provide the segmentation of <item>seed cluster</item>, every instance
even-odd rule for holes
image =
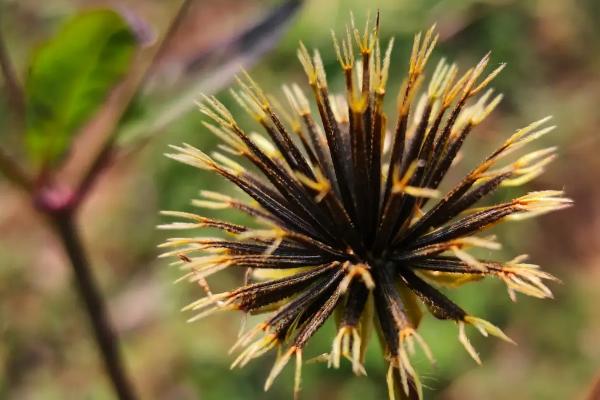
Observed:
[[[215,229],[226,233],[218,237],[173,238],[162,244],[185,272],[183,279],[199,283],[207,295],[184,308],[195,312],[192,321],[218,311],[237,310],[253,314],[270,313],[265,321],[241,335],[234,348],[244,348],[232,365],[241,366],[273,349],[281,350],[264,386],[266,390],[292,357],[296,360],[295,394],[299,392],[303,350],[307,342],[333,313],[339,329],[329,354],[323,357],[332,367],[339,367],[341,358],[348,358],[356,375],[365,374],[363,360],[371,329],[378,333],[389,368],[387,376],[389,398],[422,398],[422,386],[409,358],[417,344],[431,360],[429,348],[417,332],[423,304],[435,318],[457,322],[460,342],[478,363],[480,358],[465,336],[465,325],[509,341],[502,331],[490,323],[469,314],[437,289],[439,285],[456,286],[492,275],[505,282],[512,300],[517,292],[540,298],[552,297],[543,280],[554,278],[520,256],[507,262],[477,259],[467,251],[474,248],[499,249],[494,237],[476,236],[482,231],[502,221],[522,219],[570,206],[571,202],[558,190],[532,192],[502,204],[474,207],[477,202],[500,187],[521,185],[538,176],[555,157],[555,148],[542,149],[505,161],[509,155],[552,130],[545,118],[517,131],[443,196],[437,188],[456,161],[466,137],[502,100],[487,87],[504,65],[485,74],[490,55],[463,73],[442,58],[425,86],[425,68],[438,38],[434,28],[415,36],[408,73],[398,95],[397,118],[392,126],[383,110],[393,39],[382,53],[379,38],[379,14],[373,26],[359,31],[352,22],[341,42],[334,36],[334,45],[345,79],[345,96],[330,93],[319,51],[311,53],[301,44],[298,54],[316,103],[315,111],[299,85],[282,87],[290,108],[286,111],[245,73],[238,80],[240,88],[231,94],[262,127],[267,135],[246,132],[217,98],[205,96],[199,108],[211,121],[204,125],[221,140],[220,151],[208,155],[190,145],[174,146],[170,157],[187,164],[215,172],[234,184],[250,198],[240,199],[204,190],[193,205],[213,209],[234,209],[254,217],[262,228],[248,227],[184,212],[163,212],[184,221],[161,226],[168,229]],[[244,286],[222,293],[213,293],[205,278],[221,270],[243,267],[247,272]],[[234,158],[245,159],[253,168],[247,168]]]

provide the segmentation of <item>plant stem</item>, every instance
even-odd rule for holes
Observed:
[[[147,79],[152,65],[164,51],[165,44],[184,18],[185,13],[192,1],[188,0],[183,0],[178,11],[161,43],[155,52],[151,62],[145,73],[129,82],[130,87],[126,88],[121,104],[112,121],[105,128],[110,133],[89,168],[85,172],[74,193],[74,197],[67,202],[58,206],[49,205],[46,199],[41,199],[40,210],[50,217],[53,226],[64,247],[72,265],[76,284],[81,300],[85,305],[97,345],[102,355],[105,367],[117,396],[121,400],[133,400],[137,399],[132,385],[126,374],[122,358],[118,346],[119,342],[117,334],[110,321],[107,308],[101,293],[92,273],[89,262],[74,220],[75,212],[90,190],[99,174],[106,165],[112,154],[114,142],[116,138],[117,125],[130,102]],[[0,36],[0,63],[8,83],[17,83],[11,77],[11,69],[2,45],[2,40]]]
[[[108,314],[107,309],[91,269],[77,229],[74,223],[73,213],[69,211],[61,211],[51,216],[53,225],[61,240],[72,266],[76,285],[81,299],[84,304],[93,329],[94,336],[113,387],[120,400],[132,400],[136,399],[132,385],[127,376],[118,346],[118,338],[116,332],[112,326]]]
[[[78,183],[76,192],[79,199],[83,199],[91,189],[99,175],[104,169],[113,155],[115,142],[120,132],[119,125],[127,110],[136,97],[148,82],[158,62],[163,55],[172,37],[177,31],[184,19],[189,8],[194,0],[183,0],[179,6],[167,29],[165,34],[160,41],[151,52],[149,61],[133,67],[129,77],[125,79],[123,91],[121,95],[121,101],[117,103],[115,112],[107,126],[100,127],[107,133],[106,139],[101,145],[94,157],[90,166],[85,170]]]

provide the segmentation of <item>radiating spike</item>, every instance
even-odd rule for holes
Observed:
[[[464,347],[470,356],[475,360],[477,364],[481,364],[481,360],[479,355],[470,342],[465,332],[465,323],[462,321],[458,321],[459,331],[459,341]]]
[[[266,381],[264,386],[264,390],[267,391],[271,386],[277,376],[278,376],[289,361],[292,355],[296,354],[300,350],[293,346],[285,352],[282,356],[278,357],[269,374]]]

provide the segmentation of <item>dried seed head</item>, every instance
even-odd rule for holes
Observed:
[[[485,75],[491,57],[485,55],[477,65],[460,74],[456,65],[440,60],[428,84],[424,86],[426,65],[438,39],[434,27],[415,37],[407,76],[398,95],[398,117],[392,128],[383,110],[393,40],[381,56],[378,14],[374,25],[359,31],[352,20],[340,42],[333,33],[334,49],[345,77],[346,96],[330,94],[319,51],[311,54],[302,43],[298,55],[315,98],[319,122],[299,85],[282,86],[291,110],[285,113],[279,102],[263,92],[245,72],[238,80],[240,90],[230,92],[238,103],[261,125],[267,136],[245,132],[217,98],[204,96],[199,108],[211,121],[204,125],[221,140],[224,153],[207,154],[189,145],[175,146],[169,157],[198,168],[214,171],[246,193],[250,201],[203,190],[193,205],[211,209],[233,209],[254,217],[262,228],[251,228],[183,212],[164,212],[183,221],[160,226],[165,229],[218,229],[227,234],[227,239],[203,237],[173,238],[164,243],[164,257],[173,257],[184,272],[183,279],[198,283],[207,295],[183,309],[194,312],[192,321],[222,310],[239,310],[250,314],[271,313],[267,319],[241,336],[233,349],[244,348],[231,367],[241,366],[273,349],[281,350],[264,386],[266,390],[292,357],[296,360],[294,392],[298,396],[304,345],[335,311],[338,329],[330,354],[318,357],[337,369],[343,357],[349,360],[356,375],[365,375],[364,356],[372,328],[378,329],[388,367],[387,380],[390,398],[423,397],[420,380],[410,360],[416,345],[432,360],[431,350],[417,332],[421,315],[420,302],[437,318],[454,321],[458,324],[459,340],[478,364],[481,360],[465,334],[467,324],[484,334],[511,341],[497,326],[469,314],[435,287],[455,287],[487,277],[496,277],[504,282],[513,301],[517,292],[544,299],[553,296],[544,281],[557,279],[520,256],[507,262],[478,259],[469,252],[471,248],[498,249],[501,245],[493,238],[476,235],[502,221],[525,219],[572,205],[562,191],[548,190],[528,193],[506,203],[473,207],[483,198],[502,186],[519,186],[540,175],[555,158],[555,147],[534,151],[501,165],[512,153],[551,131],[547,117],[518,130],[443,196],[438,187],[454,163],[467,136],[496,108],[502,98],[487,87],[504,67],[504,63]],[[235,290],[213,294],[205,280],[218,271],[237,268],[247,269],[245,284]],[[244,159],[254,166],[249,170],[235,158]]]

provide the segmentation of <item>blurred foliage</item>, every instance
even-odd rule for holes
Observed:
[[[194,22],[196,18],[205,19],[203,4],[191,1],[187,6],[180,27],[162,45],[155,64],[152,68],[143,91],[139,93],[130,105],[121,123],[118,134],[120,143],[126,145],[142,140],[146,140],[195,108],[198,93],[212,93],[224,87],[240,69],[256,63],[262,55],[276,44],[302,4],[301,0],[287,0],[276,3],[272,8],[264,10],[260,16],[246,15],[243,5],[240,14],[245,16],[236,29],[208,43],[199,49],[194,46],[197,39],[189,39],[189,35],[194,35],[201,23]]]
[[[84,122],[94,114],[103,103],[109,91],[128,71],[133,53],[136,46],[136,38],[129,26],[118,13],[108,10],[96,10],[77,15],[65,23],[57,34],[35,52],[28,70],[25,86],[27,110],[26,142],[31,158],[39,164],[51,164],[67,150],[71,139]]]
[[[554,287],[556,300],[543,302],[522,297],[512,304],[500,283],[492,281],[447,292],[451,297],[473,313],[498,324],[518,342],[518,347],[470,335],[482,356],[483,366],[476,366],[458,343],[456,328],[427,317],[422,330],[438,361],[434,368],[422,359],[416,363],[428,388],[427,398],[452,399],[583,399],[600,367],[600,321],[596,304],[600,304],[600,189],[596,180],[600,172],[597,104],[600,100],[600,8],[598,0],[424,0],[380,0],[369,6],[382,12],[382,39],[396,38],[387,104],[393,112],[395,93],[405,73],[413,33],[437,22],[442,38],[431,64],[444,55],[464,68],[491,49],[493,63],[508,62],[508,67],[495,82],[495,87],[506,94],[503,104],[471,138],[459,168],[466,170],[515,129],[551,113],[560,129],[544,141],[544,145],[560,145],[561,157],[540,180],[539,187],[564,188],[577,204],[572,210],[496,231],[505,247],[497,257],[507,259],[523,251],[565,282]],[[272,359],[258,360],[242,370],[229,371],[228,347],[234,342],[239,326],[237,315],[219,315],[190,326],[178,309],[202,294],[199,288],[184,284],[172,285],[179,273],[156,260],[154,245],[165,237],[154,229],[159,209],[191,209],[189,202],[201,188],[227,191],[220,179],[163,158],[167,144],[185,141],[210,151],[216,143],[203,126],[197,112],[172,122],[151,145],[119,162],[101,181],[96,195],[85,205],[82,216],[86,241],[94,244],[92,259],[112,302],[112,312],[126,340],[125,351],[136,383],[145,398],[176,399],[290,399],[293,370],[286,370],[268,394],[261,389]],[[33,222],[37,218],[24,209],[17,196],[0,187],[0,295],[0,398],[28,399],[111,398],[86,330],[85,322],[71,298],[68,279],[60,251]],[[363,0],[309,0],[280,44],[250,72],[264,88],[280,97],[281,83],[306,81],[294,54],[299,40],[321,50],[332,88],[344,87],[330,39],[330,28],[341,32],[352,10],[358,22],[367,16]],[[367,357],[368,378],[354,378],[347,364],[337,372],[318,364],[304,367],[303,398],[352,399],[385,398],[384,369],[375,337]],[[66,14],[87,1],[62,1],[55,7],[29,0],[13,3],[15,21],[26,23],[27,29],[12,20],[8,46],[12,53],[25,57],[31,38],[43,36],[60,13]],[[246,15],[252,16],[279,1],[203,0],[197,23],[206,47],[239,26]],[[165,3],[131,0],[125,2],[154,24],[164,23]],[[334,327],[326,325],[307,352],[307,358],[328,351]],[[223,273],[213,282],[217,289],[232,287],[241,279],[240,275]],[[245,127],[257,129],[224,92],[218,97],[237,114]],[[222,210],[213,215],[234,220],[240,216]]]

